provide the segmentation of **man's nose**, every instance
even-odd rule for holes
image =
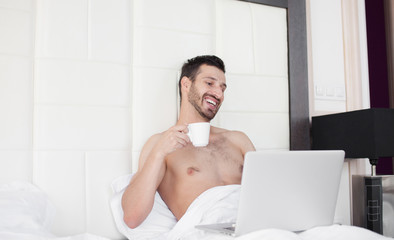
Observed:
[[[213,89],[213,93],[214,97],[218,98],[216,99],[220,99],[222,98],[224,93],[223,92],[222,88],[219,86],[218,86]]]

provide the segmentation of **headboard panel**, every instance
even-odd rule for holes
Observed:
[[[8,70],[0,76],[1,97],[0,108],[3,116],[9,116],[10,120],[0,120],[0,128],[4,133],[0,134],[0,183],[16,180],[26,180],[31,181],[45,191],[56,206],[57,214],[52,230],[56,234],[62,236],[87,232],[115,239],[123,238],[116,230],[108,204],[111,194],[110,183],[114,178],[137,170],[139,152],[148,137],[173,125],[177,119],[178,99],[177,85],[180,66],[186,59],[202,54],[216,54],[226,62],[228,88],[222,108],[212,124],[220,127],[244,131],[254,143],[257,149],[279,149],[288,150],[290,146],[287,29],[287,10],[278,8],[237,1],[197,1],[171,0],[172,5],[165,1],[142,0],[92,1],[47,0],[27,1],[22,7],[10,0],[0,3],[0,10],[12,16],[11,25],[25,34],[12,36],[17,39],[0,42],[0,67]],[[188,11],[192,6],[201,11]],[[27,50],[20,53],[21,45]]]

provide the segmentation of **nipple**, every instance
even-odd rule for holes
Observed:
[[[191,176],[192,175],[194,175],[194,173],[199,171],[199,170],[193,167],[189,167],[188,169],[187,167],[187,174]]]

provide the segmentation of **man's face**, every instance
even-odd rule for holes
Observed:
[[[209,121],[213,119],[218,111],[224,99],[224,92],[226,88],[226,81],[224,73],[219,69],[213,66],[201,65],[196,75],[195,79],[196,80],[192,82],[188,96],[188,100],[194,107],[202,117]]]

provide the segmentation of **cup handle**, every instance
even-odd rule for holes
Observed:
[[[190,128],[187,134],[187,135],[189,138],[191,143],[193,144],[192,137],[192,135],[190,130]]]

